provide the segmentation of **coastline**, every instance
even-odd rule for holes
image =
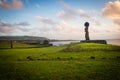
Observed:
[[[75,40],[71,41],[67,40],[69,41],[54,41],[49,43],[51,43],[55,46],[60,46],[61,45],[68,44],[76,42],[80,42],[82,40],[78,41],[80,40]],[[120,46],[120,39],[110,39],[105,41],[107,41],[107,45],[108,44],[119,46]]]

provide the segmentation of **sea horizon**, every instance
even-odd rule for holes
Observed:
[[[76,42],[80,42],[82,40],[76,40],[74,41],[58,41],[60,42],[56,41],[50,42],[51,43],[55,46],[60,46],[61,45],[68,44]],[[120,39],[106,39],[108,45],[109,44],[120,46]],[[96,38],[96,40],[97,40],[97,39]]]

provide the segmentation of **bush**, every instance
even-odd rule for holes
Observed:
[[[106,57],[101,58],[104,59],[106,59]]]
[[[49,41],[48,40],[44,40],[43,44],[49,44]]]
[[[32,60],[34,59],[30,56],[29,56],[25,59]]]
[[[60,60],[62,58],[58,57],[56,58]]]
[[[120,59],[120,56],[115,57],[118,59]]]
[[[95,59],[95,57],[93,56],[91,56],[90,59]]]
[[[70,57],[70,59],[73,59],[73,57]]]

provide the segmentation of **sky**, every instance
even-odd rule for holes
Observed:
[[[68,39],[79,40],[84,40],[85,38],[84,24],[85,22],[89,22],[90,24],[89,29],[89,33],[90,39],[120,39],[120,1],[118,0],[0,0],[0,36],[33,36],[46,37],[50,39],[60,39],[64,40]]]

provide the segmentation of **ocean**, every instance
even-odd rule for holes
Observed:
[[[69,44],[73,42],[81,42],[79,41],[53,41],[55,42],[49,42],[54,45],[52,46],[58,46],[62,45]],[[107,44],[117,45],[120,46],[120,39],[109,39],[108,41],[107,39]]]

